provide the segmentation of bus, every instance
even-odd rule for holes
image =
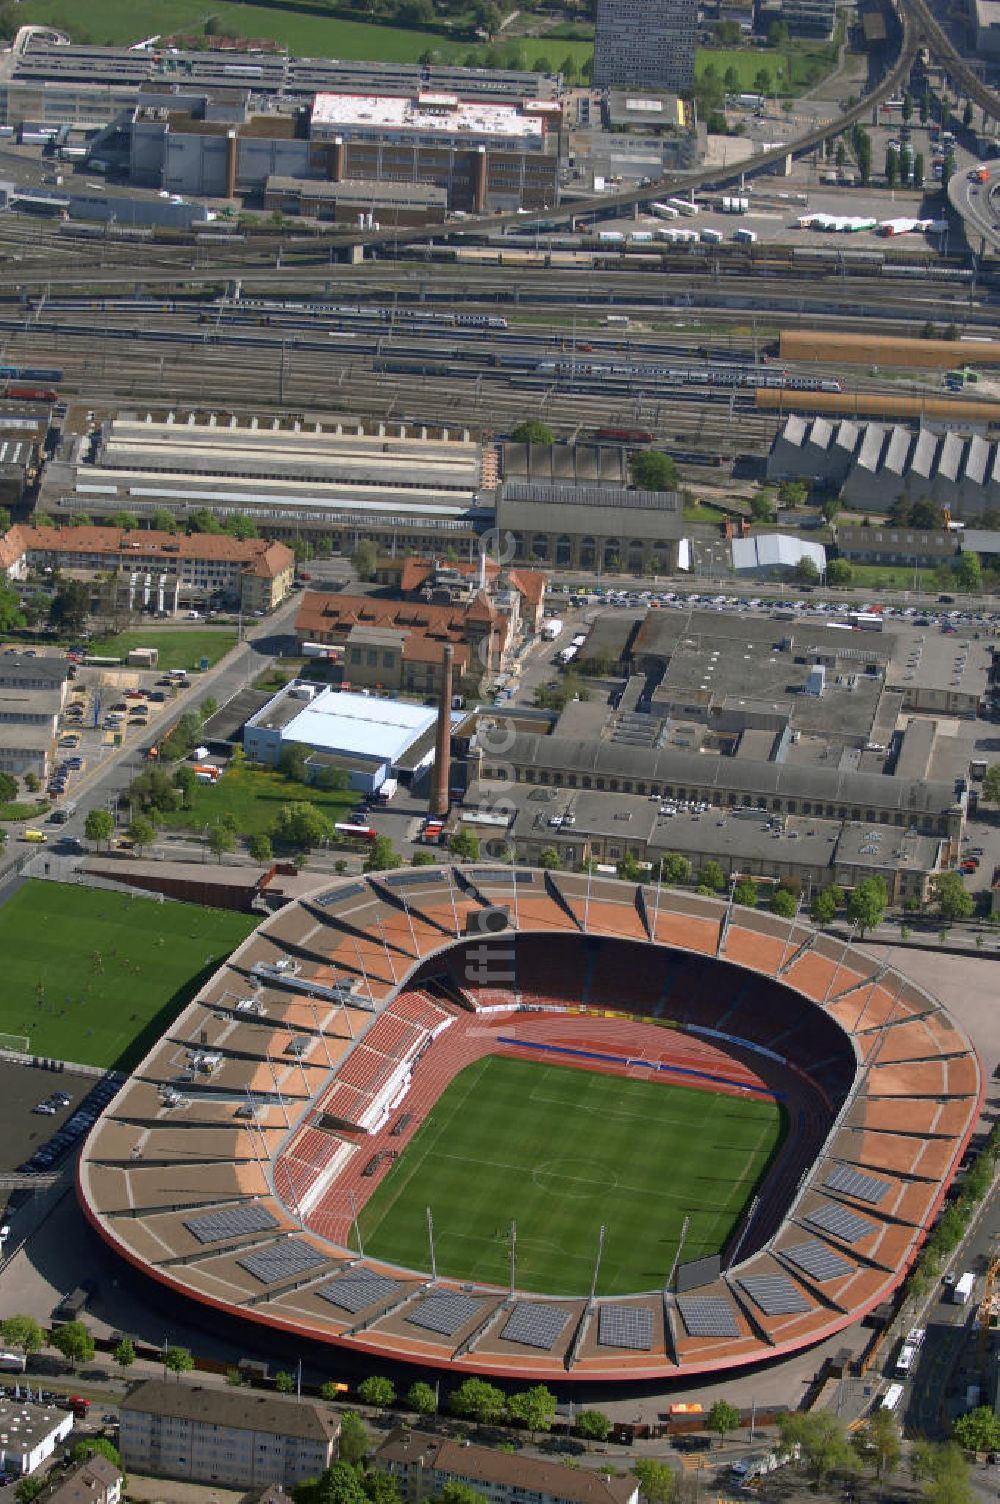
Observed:
[[[904,1377],[911,1372],[918,1355],[918,1349],[905,1340],[895,1363],[895,1374]]]
[[[893,1383],[889,1387],[882,1399],[880,1408],[893,1412],[897,1409],[904,1392],[903,1384],[898,1383]]]

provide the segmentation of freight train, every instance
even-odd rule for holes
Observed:
[[[45,368],[6,366],[0,366],[0,381],[18,381],[52,383],[60,383],[63,379],[63,370],[56,368]]]

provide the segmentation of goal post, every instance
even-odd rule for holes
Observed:
[[[30,1036],[0,1032],[0,1052],[12,1053],[26,1056],[30,1054]]]

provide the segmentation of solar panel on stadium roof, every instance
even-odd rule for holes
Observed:
[[[872,1205],[878,1204],[890,1189],[890,1183],[878,1177],[865,1174],[847,1166],[837,1166],[824,1182],[827,1187]]]
[[[186,1219],[183,1225],[199,1242],[204,1244],[246,1234],[269,1230],[279,1225],[277,1220],[266,1207],[257,1205],[234,1206],[218,1212]]]
[[[748,1276],[738,1281],[742,1288],[766,1316],[773,1316],[806,1312],[812,1309],[811,1303],[789,1278],[780,1274]]]
[[[817,1240],[811,1240],[805,1243],[782,1249],[783,1256],[818,1281],[822,1282],[843,1276],[851,1272],[852,1264]]]
[[[464,1295],[442,1292],[431,1295],[421,1302],[413,1312],[405,1318],[411,1324],[447,1336],[452,1336],[470,1321],[484,1306],[485,1301]]]
[[[384,1301],[401,1288],[401,1283],[386,1276],[364,1268],[358,1268],[317,1289],[316,1293],[325,1300],[353,1314]]]
[[[839,1238],[846,1243],[852,1244],[860,1241],[875,1230],[875,1224],[836,1203],[828,1202],[808,1214],[806,1221]]]
[[[446,881],[443,872],[439,869],[425,869],[399,873],[379,874],[379,882],[394,889],[433,883],[440,883]]]
[[[489,884],[507,886],[529,886],[535,881],[535,873],[528,871],[515,870],[509,867],[477,868],[468,871],[467,876],[478,885]]]
[[[347,899],[359,896],[370,891],[365,883],[353,883],[336,889],[310,900],[320,906],[329,906]]]
[[[688,1296],[677,1296],[677,1305],[688,1334],[693,1337],[736,1337],[740,1335],[739,1328],[734,1311],[727,1299],[720,1296]]]
[[[571,1313],[566,1309],[540,1302],[521,1301],[516,1304],[501,1333],[504,1340],[520,1343],[544,1350],[551,1350],[569,1321]]]
[[[653,1313],[651,1308],[643,1306],[608,1305],[600,1307],[598,1345],[642,1351],[651,1351],[653,1332]]]
[[[249,1253],[238,1260],[238,1264],[263,1283],[267,1284],[290,1278],[325,1263],[326,1257],[301,1239],[289,1239]]]

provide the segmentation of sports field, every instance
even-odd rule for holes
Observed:
[[[30,1038],[30,1053],[101,1066],[131,1066],[144,1054],[200,983],[251,932],[259,917],[183,904],[163,902],[45,880],[25,884],[0,910],[0,954],[3,958],[4,981],[0,993],[0,1031]]]
[[[773,1102],[488,1055],[458,1074],[360,1214],[366,1253],[410,1267],[429,1268],[426,1207],[432,1210],[438,1274],[501,1284],[509,1279],[510,1225],[516,1221],[517,1286],[546,1294],[581,1295],[589,1291],[600,1226],[607,1227],[598,1294],[615,1295],[657,1287],[669,1274],[684,1217],[690,1218],[684,1261],[721,1250],[783,1135],[783,1113]]]

